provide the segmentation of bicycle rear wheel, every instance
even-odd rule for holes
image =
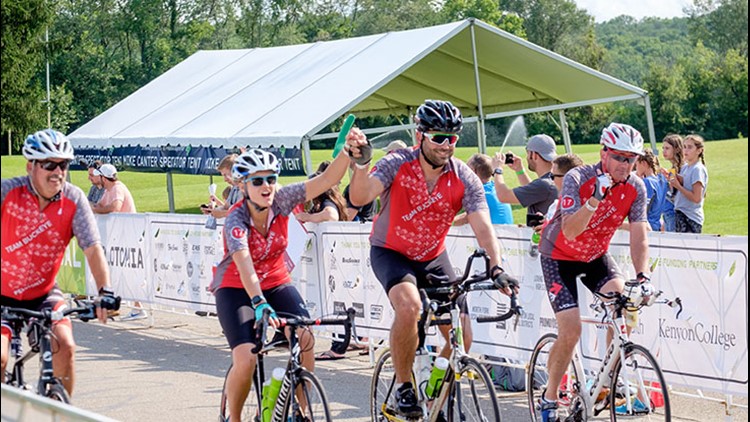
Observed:
[[[55,379],[54,381],[48,384],[44,393],[44,396],[53,400],[69,404],[70,400],[69,396],[66,390],[62,384],[59,380]]]
[[[389,349],[385,349],[376,363],[371,382],[370,401],[370,413],[372,422],[384,422],[389,421],[389,416],[395,416],[395,409],[390,407],[391,397],[395,393],[394,389],[395,381],[395,373]]]
[[[255,371],[253,385],[242,409],[241,421],[246,422],[260,422],[260,412],[261,414],[260,397],[261,397],[259,388],[258,375],[257,371]],[[225,376],[221,397],[219,421],[222,422],[228,421],[230,417],[230,412],[228,406],[226,391],[227,387],[227,378],[232,368],[231,364]]]
[[[326,394],[319,379],[312,373],[303,369],[298,373],[298,383],[295,390],[298,393],[294,396],[296,405],[294,409],[292,405],[292,395],[287,395],[282,421],[301,422],[331,422],[331,417]]]
[[[458,376],[451,384],[451,391],[447,407],[447,415],[449,421],[473,422],[500,421],[501,417],[495,389],[490,376],[485,367],[472,357],[465,356],[459,361]]]
[[[672,418],[668,392],[662,371],[655,359],[648,350],[638,344],[629,344],[625,346],[625,358],[615,365],[610,390],[609,404],[611,421],[623,420],[654,421],[668,421]]]
[[[547,388],[548,378],[547,366],[550,351],[557,339],[557,334],[549,333],[542,336],[534,347],[527,369],[527,377],[526,386],[528,405],[532,422],[542,421],[541,414],[538,406],[541,398]],[[558,417],[562,420],[573,414],[583,414],[583,402],[579,393],[585,384],[584,374],[578,374],[575,367],[571,361],[558,388]]]

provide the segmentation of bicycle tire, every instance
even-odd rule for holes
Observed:
[[[557,334],[549,333],[542,336],[537,342],[533,350],[527,369],[526,380],[527,402],[532,422],[542,421],[538,405],[540,399],[547,387],[548,378],[547,365],[550,350],[557,339]],[[572,359],[558,389],[558,417],[563,420],[575,413],[582,417],[583,403],[580,393],[582,387],[585,383],[583,375],[578,374]],[[535,380],[545,380],[544,384],[535,389]]]
[[[496,390],[487,369],[477,360],[469,356],[464,356],[459,360],[458,376],[453,378],[450,387],[450,394],[447,407],[447,417],[449,422],[458,421],[474,422],[493,421],[501,421],[501,415]]]
[[[376,363],[371,382],[370,395],[370,413],[372,422],[385,422],[390,419],[385,414],[395,415],[395,410],[387,407],[390,397],[394,392],[395,376],[390,349],[384,349]]]
[[[640,345],[633,343],[625,345],[625,358],[616,363],[613,370],[614,375],[611,381],[609,398],[610,420],[614,422],[619,418],[630,421],[639,416],[641,420],[658,421],[671,421],[671,409],[668,391],[662,370],[653,356],[646,348]],[[630,396],[631,406],[627,406],[627,395]],[[658,385],[654,386],[655,381]]]
[[[299,382],[294,390],[301,389],[298,395],[301,395],[306,402],[305,415],[303,415],[307,418],[301,419],[297,417],[290,418],[292,399],[292,394],[288,394],[284,405],[284,409],[282,421],[303,422],[331,422],[331,418],[330,411],[326,394],[321,382],[313,373],[301,368],[297,376]],[[296,400],[299,397],[295,396]]]
[[[55,379],[55,380],[46,385],[46,390],[43,395],[46,397],[56,401],[68,404],[70,403],[70,398],[67,391],[59,380]]]
[[[260,422],[260,418],[261,408],[258,397],[260,397],[259,382],[256,381],[258,376],[255,371],[253,384],[243,407],[241,418],[242,421]],[[230,413],[227,407],[227,395],[226,397],[227,378],[232,368],[232,364],[226,371],[222,391],[220,405],[219,421],[224,422],[228,421],[230,417]]]

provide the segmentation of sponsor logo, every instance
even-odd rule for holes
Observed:
[[[694,343],[718,346],[727,351],[738,345],[737,335],[732,332],[723,331],[719,326],[715,324],[707,325],[702,322],[696,322],[693,326],[689,327],[670,325],[666,319],[660,318],[658,334],[661,338],[676,340],[677,344],[686,343]]]
[[[564,209],[568,209],[574,206],[575,201],[574,200],[571,196],[566,196],[562,198],[561,203],[561,208]]]
[[[180,248],[176,245],[171,244],[167,244],[167,250],[170,251],[178,251],[179,249]]]
[[[191,278],[194,272],[194,268],[192,262],[188,262],[186,265],[186,269],[188,278]]]
[[[352,306],[355,310],[355,316],[359,318],[364,318],[364,315],[365,307],[363,303],[353,303]]]
[[[26,245],[32,241],[41,234],[47,230],[52,227],[52,221],[47,220],[35,229],[30,233],[20,240],[10,245],[5,248],[7,252],[13,252],[21,247]]]
[[[174,272],[178,272],[178,273],[182,271],[182,265],[178,264],[176,264],[172,263],[171,267]]]
[[[240,227],[233,227],[230,232],[230,233],[232,237],[233,238],[237,240],[244,238],[246,234],[246,231]]]
[[[191,283],[190,285],[190,289],[194,295],[200,295],[200,284],[198,283]]]
[[[215,247],[211,245],[204,245],[203,250],[204,250],[204,254],[211,255],[215,255]]]
[[[108,255],[108,259],[110,267],[135,268],[144,268],[143,255],[141,248],[115,246],[109,247]]]
[[[361,281],[361,277],[358,275],[353,281],[351,280],[344,280],[342,284],[344,288],[349,289],[354,289],[359,285]]]
[[[169,269],[171,265],[169,264],[165,264],[161,263],[163,264],[159,264],[159,269],[165,271]]]
[[[165,249],[166,245],[162,242],[158,242],[154,243],[154,249],[157,250],[161,251]]]
[[[333,312],[339,314],[345,314],[347,309],[345,304],[344,302],[334,301],[333,306]]]
[[[185,289],[186,285],[185,281],[182,281],[179,286],[176,293],[182,296],[185,294]]]
[[[330,292],[334,292],[335,288],[335,280],[333,276],[334,275],[330,275],[328,279],[328,285]]]
[[[540,328],[550,328],[557,329],[557,322],[555,318],[551,318],[541,317],[539,319],[539,324]]]
[[[383,306],[381,305],[371,305],[370,308],[370,319],[375,321],[379,321],[382,319],[383,315]]]
[[[183,243],[182,248],[183,254],[187,254],[189,249],[189,245],[187,243]]]
[[[360,264],[360,260],[355,258],[352,258],[342,257],[342,263],[355,264]]]
[[[505,314],[508,310],[509,308],[507,304],[503,303],[498,303],[497,306],[497,311],[498,315],[500,315]],[[507,327],[507,320],[505,321],[500,321],[496,323],[496,328],[501,329],[506,329]]]
[[[155,272],[159,271],[158,270],[158,263],[156,257],[153,262],[154,273]]]
[[[201,245],[191,245],[191,252],[196,253],[200,253],[201,247]]]

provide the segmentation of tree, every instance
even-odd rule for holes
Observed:
[[[699,42],[723,55],[728,51],[734,49],[747,59],[748,53],[748,0],[694,0],[692,7],[687,8],[686,11],[689,15],[689,21],[690,35],[695,45]]]
[[[644,80],[644,88],[648,90],[652,108],[654,126],[658,139],[669,133],[679,132],[687,121],[683,111],[683,106],[688,96],[686,83],[683,79],[683,70],[681,66],[669,67],[660,63],[653,63],[649,69],[649,73]]]

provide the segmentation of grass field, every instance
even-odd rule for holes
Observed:
[[[748,150],[747,139],[707,142],[705,154],[709,177],[709,182],[705,204],[706,221],[704,225],[704,233],[728,235],[747,235],[748,225]],[[139,212],[168,212],[169,208],[166,186],[166,175],[157,173],[138,173],[125,171],[119,174],[120,178],[131,190]],[[173,178],[175,193],[175,209],[177,213],[199,213],[198,205],[207,201],[208,195],[209,176],[199,176],[175,174]],[[3,179],[25,174],[25,160],[20,156],[3,156],[1,160],[2,168],[1,173]],[[576,145],[573,150],[587,163],[593,163],[599,160],[599,145]],[[85,171],[71,171],[71,181],[87,192],[90,185]],[[314,169],[320,162],[331,159],[331,150],[314,150],[312,154]],[[459,148],[456,153],[457,157],[465,161],[475,152],[477,148]],[[515,222],[525,222],[525,210],[519,206],[513,206],[513,213]],[[281,183],[287,184],[305,179],[305,177],[281,177]],[[505,178],[511,187],[517,186],[517,177],[510,175]],[[525,157],[523,147],[505,148]],[[212,178],[219,186],[219,193],[223,189],[224,183],[220,176]],[[376,151],[375,160],[383,156],[382,151]],[[349,182],[346,175],[341,188]],[[564,152],[563,147],[559,146],[557,152]]]

